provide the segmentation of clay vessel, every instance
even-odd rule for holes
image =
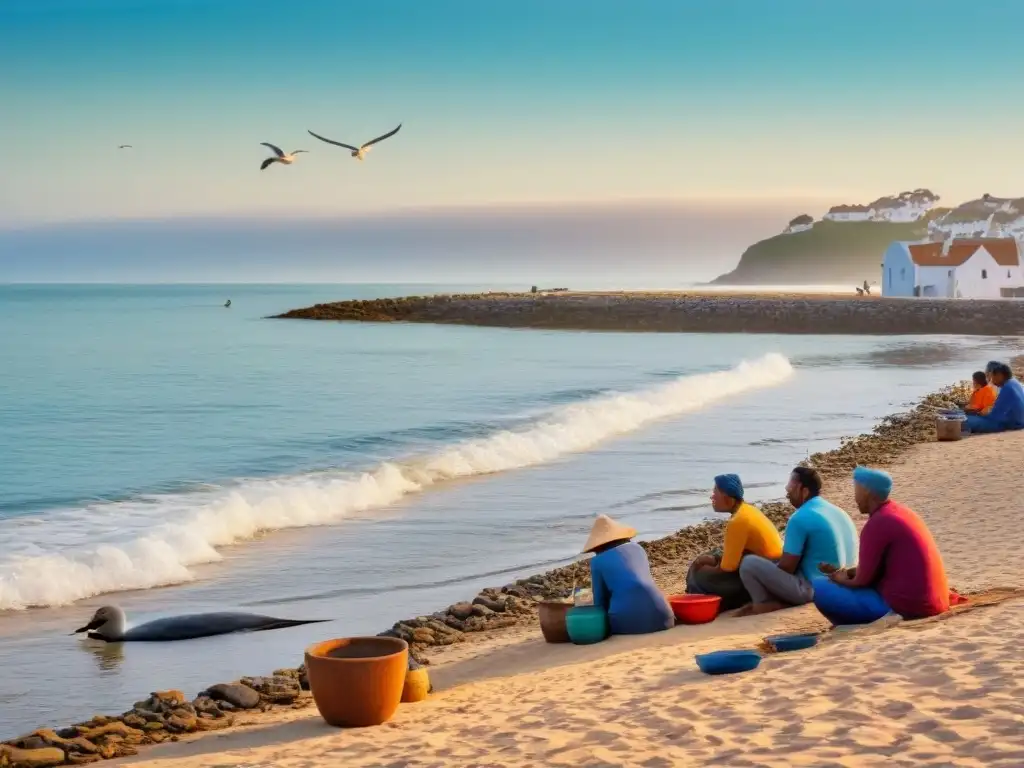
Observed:
[[[408,667],[408,644],[402,639],[390,637],[355,637],[329,640],[309,647],[305,653],[305,662],[310,688],[319,713],[328,724],[338,727],[364,727],[383,724],[393,716],[401,701]]]
[[[541,629],[544,639],[549,643],[569,643],[570,639],[566,625],[566,614],[573,604],[559,601],[546,601],[539,604],[539,617]]]

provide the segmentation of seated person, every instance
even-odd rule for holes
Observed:
[[[602,607],[607,612],[611,634],[642,634],[669,629],[675,624],[674,615],[664,595],[655,584],[646,553],[642,547],[631,540],[638,532],[634,529],[620,524],[602,514],[596,520],[582,552],[594,552],[590,563],[592,584],[593,604]]]
[[[871,623],[894,611],[906,619],[931,617],[948,611],[950,603],[949,587],[939,551],[925,523],[910,509],[889,499],[893,479],[885,472],[858,466],[854,472],[855,496],[858,508],[869,518],[861,533],[858,565],[854,568],[836,569],[825,563],[820,568],[830,578],[816,580],[813,601],[819,611],[835,625]]]
[[[821,577],[818,564],[825,563],[837,569],[855,565],[857,549],[857,533],[855,525],[847,513],[820,496],[822,479],[816,470],[798,465],[792,472],[786,488],[787,498],[796,510],[787,523],[781,559],[777,563],[757,555],[747,555],[740,564],[739,575],[753,602],[748,613],[759,614],[812,602],[814,593],[813,582]]]
[[[991,384],[985,372],[978,371],[972,375],[973,391],[970,399],[964,410],[965,414],[972,414],[988,415],[997,398],[998,392],[995,386]]]
[[[966,418],[966,427],[973,433],[993,433],[1013,430],[1024,429],[1024,389],[1019,381],[1015,379],[1009,366],[1005,364],[998,364],[991,374],[991,383],[1000,389],[988,415],[968,414]]]
[[[740,478],[733,473],[715,476],[715,483],[711,498],[712,508],[717,512],[730,514],[731,518],[726,526],[724,547],[720,555],[713,551],[700,556],[692,562],[686,577],[687,592],[691,594],[712,594],[721,596],[720,610],[729,610],[749,604],[750,597],[739,575],[740,563],[746,553],[755,554],[770,560],[777,560],[782,554],[782,539],[774,524],[758,509],[743,501],[744,490]]]

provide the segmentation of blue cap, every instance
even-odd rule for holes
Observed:
[[[737,474],[722,474],[715,476],[714,481],[716,487],[723,493],[737,500],[743,500],[744,494],[743,484],[740,478]]]
[[[891,476],[887,473],[883,471],[862,466],[856,466],[853,474],[855,483],[862,486],[881,499],[887,499],[892,490],[893,482]]]

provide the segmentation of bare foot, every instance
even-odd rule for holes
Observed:
[[[751,615],[754,609],[754,604],[746,604],[735,611],[732,616],[734,618],[743,617]]]
[[[754,604],[750,607],[752,608],[751,613],[754,615],[759,615],[777,611],[790,607],[782,603],[773,601],[764,603]]]

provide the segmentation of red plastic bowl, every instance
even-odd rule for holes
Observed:
[[[681,622],[687,624],[698,624],[709,623],[717,617],[721,601],[720,595],[700,595],[684,594],[668,596],[668,601],[676,618]]]

